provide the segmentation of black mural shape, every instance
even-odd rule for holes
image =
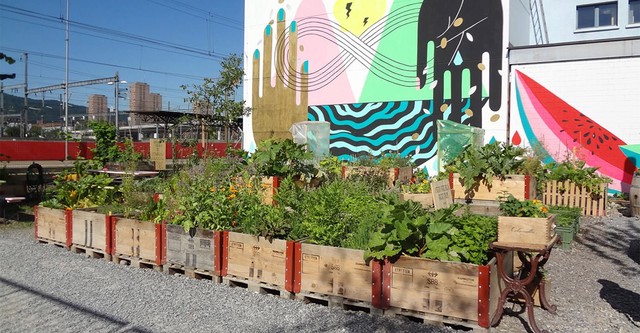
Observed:
[[[501,0],[424,0],[420,9],[417,36],[417,76],[420,81],[420,88],[430,84],[435,80],[439,81],[434,90],[434,104],[439,105],[444,104],[444,91],[445,87],[443,77],[445,71],[451,71],[451,111],[450,120],[460,122],[463,107],[468,103],[461,98],[461,76],[464,69],[470,69],[470,87],[476,86],[476,91],[471,95],[469,107],[475,114],[464,122],[470,125],[482,127],[482,108],[488,100],[482,98],[482,71],[478,66],[482,61],[482,54],[487,51],[490,55],[489,70],[489,105],[492,111],[499,111],[501,103],[502,78],[498,71],[502,68],[503,36],[503,12]],[[435,44],[433,68],[425,70],[428,63],[427,45],[431,40]],[[458,51],[464,62],[458,65],[453,63]]]

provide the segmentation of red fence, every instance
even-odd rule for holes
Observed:
[[[26,141],[0,140],[0,161],[37,161],[56,160],[60,161],[65,160],[65,141]],[[176,146],[176,158],[182,159],[191,156],[196,150],[199,156],[223,156],[228,143],[220,142],[214,143],[206,143],[204,149],[200,143],[195,147],[184,147],[178,143]],[[68,142],[68,151],[69,159],[76,159],[79,157],[90,159],[92,156],[91,150],[95,148],[95,142],[84,141],[82,142]],[[134,149],[138,152],[142,153],[145,158],[149,158],[150,142],[134,142]],[[173,158],[173,148],[171,143],[167,143],[166,148],[166,158]],[[229,145],[237,149],[241,148],[240,143],[230,143]]]

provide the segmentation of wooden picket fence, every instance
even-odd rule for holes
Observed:
[[[578,207],[582,208],[582,214],[588,216],[606,216],[608,185],[602,184],[599,190],[601,194],[598,199],[591,198],[591,193],[569,181],[559,182],[555,180],[546,182],[545,190],[543,194],[543,203],[548,206],[559,206]]]

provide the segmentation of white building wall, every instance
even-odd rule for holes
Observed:
[[[608,39],[626,37],[633,37],[640,36],[640,24],[629,25],[629,8],[628,4],[629,0],[618,0],[618,25],[614,27],[603,27],[588,29],[577,29],[577,6],[584,5],[606,3],[612,1],[602,0],[539,0],[543,2],[544,10],[549,38],[549,43],[557,43],[577,41]]]
[[[551,106],[549,112],[562,112],[566,107],[565,103],[594,122],[603,129],[618,137],[622,141],[619,145],[631,145],[640,144],[640,113],[637,108],[640,104],[640,94],[637,87],[640,82],[640,39],[626,39],[626,40],[570,45],[546,46],[511,50],[510,83],[510,122],[509,135],[511,140],[522,138],[521,144],[527,146],[531,144],[521,117],[519,107],[542,108],[535,103],[527,105],[518,104],[523,93],[523,84],[516,79],[516,71],[524,74],[542,86],[544,90],[537,90],[536,94],[543,100],[545,94],[551,93],[559,98],[562,102]],[[540,121],[541,118],[527,120],[536,134],[535,139],[559,162],[570,156],[581,158],[565,142],[560,142],[556,131],[547,125],[550,121]],[[622,177],[608,176],[613,179],[611,190],[625,190],[625,185],[621,184]],[[544,112],[529,112],[529,117],[545,117]],[[620,153],[618,145],[613,145],[614,148],[609,156]],[[572,127],[570,118],[568,125],[560,124],[560,128]],[[628,169],[621,165],[616,165],[621,169],[625,169],[629,180]],[[582,153],[591,154],[589,150],[585,148]],[[587,140],[587,137],[581,136],[580,140]],[[604,132],[598,128],[598,133]],[[516,92],[516,85],[520,91]],[[602,53],[608,50],[608,54]],[[601,165],[590,165],[596,167]]]

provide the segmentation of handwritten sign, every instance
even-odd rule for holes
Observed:
[[[431,181],[431,186],[435,209],[447,208],[453,204],[453,200],[451,192],[451,188],[448,179],[432,182]]]
[[[154,162],[156,170],[166,170],[166,141],[161,139],[150,139],[150,160]]]

